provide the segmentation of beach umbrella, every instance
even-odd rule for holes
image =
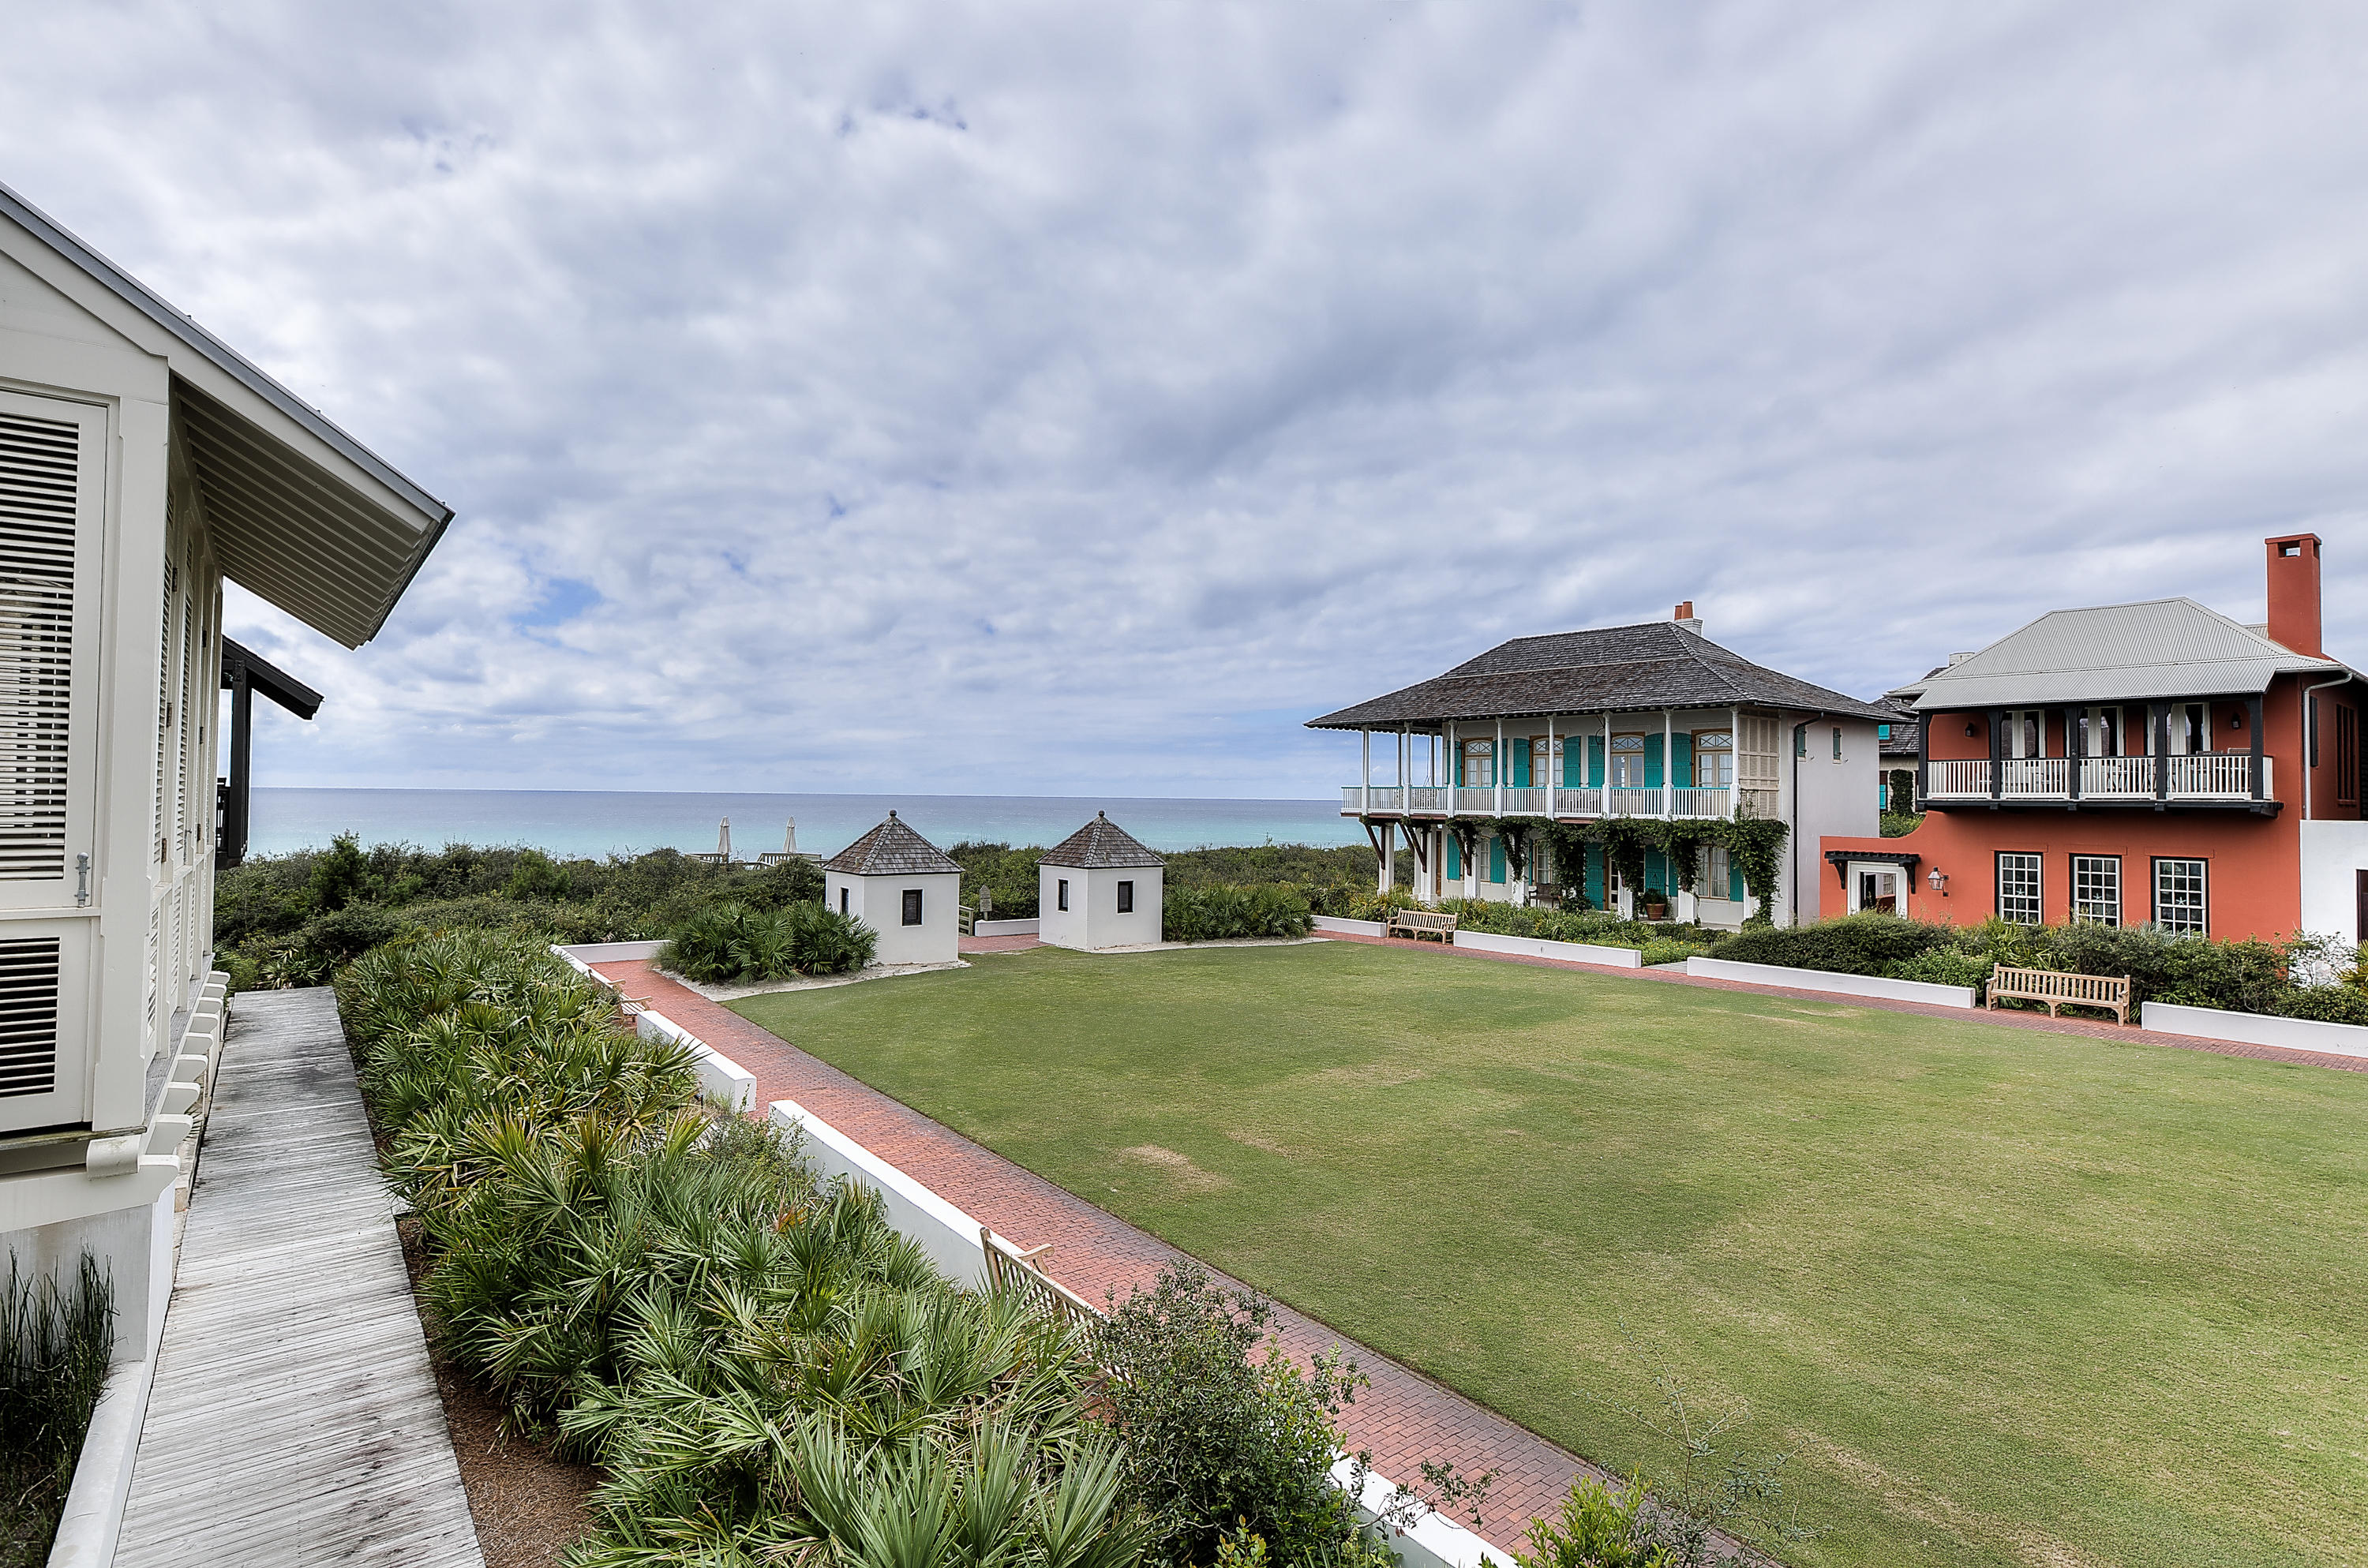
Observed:
[[[731,859],[731,843],[729,821],[728,816],[721,820],[719,834],[718,855],[723,863],[729,864]]]

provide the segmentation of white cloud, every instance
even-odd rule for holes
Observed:
[[[1731,6],[1093,6],[1044,4],[753,13],[660,7],[60,6],[16,17],[0,69],[3,176],[458,507],[461,517],[378,643],[349,656],[244,597],[232,625],[329,694],[321,718],[264,748],[269,782],[1320,794],[1352,754],[1296,720],[1428,674],[1508,635],[1654,616],[1691,597],[1719,638],[1760,661],[1863,695],[2057,605],[2185,592],[2256,619],[2262,535],[2308,526],[2329,537],[2329,642],[2367,654],[2368,452],[2356,437],[2368,388],[2367,17],[2350,7]]]

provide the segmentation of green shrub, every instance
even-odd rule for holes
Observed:
[[[1678,1568],[1683,1555],[1650,1501],[1641,1479],[1616,1490],[1595,1479],[1580,1475],[1554,1514],[1533,1520],[1526,1536],[1531,1551],[1514,1551],[1513,1559],[1520,1568]]]
[[[1884,811],[1879,814],[1879,835],[1884,837],[1905,836],[1918,828],[1924,820],[1921,814],[1892,811]]]
[[[1719,946],[1717,956],[1725,960],[1867,975],[1885,975],[1894,966],[1955,939],[1954,928],[1866,913],[1792,927],[1764,926],[1746,930]]]
[[[1642,949],[1656,941],[1675,942],[1696,950],[1707,949],[1717,938],[1701,926],[1626,919],[1611,912],[1591,909],[1556,910],[1484,900],[1449,900],[1438,907],[1457,915],[1460,928],[1489,933],[1595,945]]]
[[[1313,1563],[1362,1538],[1346,1495],[1330,1479],[1340,1442],[1332,1420],[1359,1381],[1353,1367],[1325,1356],[1305,1374],[1274,1348],[1260,1361],[1251,1359],[1272,1316],[1272,1304],[1252,1292],[1229,1292],[1195,1262],[1178,1261],[1164,1266],[1149,1290],[1134,1290],[1093,1331],[1094,1358],[1112,1374],[1107,1387],[1115,1426],[1121,1437],[1126,1494],[1150,1519],[1153,1561],[1178,1568],[1212,1562],[1224,1534],[1257,1538],[1281,1564]]]
[[[2282,1017],[2368,1027],[2368,992],[2348,984],[2297,987],[2278,999],[2274,1011]]]
[[[0,1562],[30,1565],[48,1561],[90,1420],[109,1369],[115,1335],[111,1283],[88,1253],[83,1255],[74,1286],[64,1290],[55,1278],[23,1277],[12,1252],[6,1289],[0,1290]]]
[[[751,983],[787,977],[845,972],[868,965],[876,951],[877,935],[869,926],[815,903],[793,903],[768,911],[728,903],[699,910],[689,916],[659,955],[659,966],[702,983]]]
[[[1276,885],[1245,886],[1220,885],[1166,889],[1164,897],[1163,935],[1167,940],[1190,942],[1227,939],[1298,937],[1312,929],[1312,915],[1306,897],[1295,888]]]
[[[994,919],[1026,919],[1039,915],[1039,859],[1045,851],[1041,846],[1016,846],[999,842],[965,841],[953,845],[946,853],[963,869],[959,896],[962,904],[978,909],[982,890],[991,896],[991,910],[982,911],[984,917]]]
[[[1997,961],[1987,956],[1965,952],[1953,948],[1934,947],[1906,960],[1893,961],[1887,971],[1891,978],[1947,985],[1980,988],[1986,985]]]

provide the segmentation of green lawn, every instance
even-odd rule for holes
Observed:
[[[1784,1554],[1804,1563],[2267,1564],[2368,1562],[2368,1075],[1346,944],[1090,958],[1050,949],[981,959],[969,970],[741,1002],[746,1017],[1093,1201],[1605,1464],[1653,1470],[1669,1458],[1611,1405],[1637,1394],[1652,1358],[1753,1407],[1755,1430],[1786,1449],[1824,1540]]]

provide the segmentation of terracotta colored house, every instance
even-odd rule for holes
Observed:
[[[2022,923],[2146,923],[2232,938],[2309,930],[2356,942],[2368,936],[2368,825],[2362,814],[2366,680],[2321,648],[2320,539],[2306,533],[2266,540],[2269,621],[2247,627],[2185,597],[2051,613],[1976,653],[1962,655],[1891,695],[1910,703],[1922,721],[1917,794],[1923,824],[1901,838],[1825,837],[1822,914],[1882,909],[1966,925],[1997,916]]]

